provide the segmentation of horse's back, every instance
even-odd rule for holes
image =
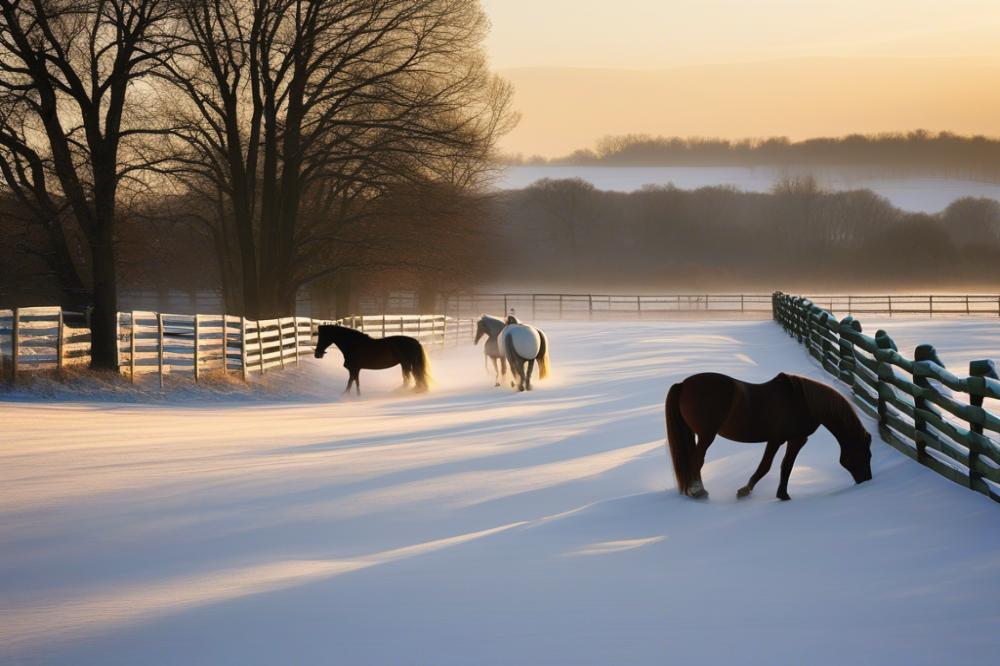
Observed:
[[[499,347],[504,350],[509,339],[516,354],[523,359],[535,359],[541,351],[541,338],[537,330],[530,326],[522,324],[511,324],[504,328],[499,337]]]
[[[358,345],[351,354],[345,353],[345,367],[354,367],[374,370],[391,368],[405,361],[410,362],[416,359],[423,354],[422,347],[419,341],[414,338],[407,336],[396,335],[383,338],[370,338]]]
[[[792,378],[782,373],[765,383],[757,384],[742,381],[720,373],[700,373],[683,380],[682,408],[686,421],[690,415],[694,430],[715,431],[727,439],[744,442],[756,442],[810,435],[816,426],[811,422],[806,405]]]

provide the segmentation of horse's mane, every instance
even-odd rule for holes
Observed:
[[[348,337],[359,339],[371,338],[370,336],[362,332],[352,328],[336,324],[329,324],[320,326],[320,329],[326,328],[331,329],[335,329]]]
[[[484,327],[488,324],[492,325],[492,331],[488,325],[487,329],[491,338],[499,333],[506,325],[505,320],[484,313],[480,318],[480,322],[484,323]]]
[[[796,375],[787,375],[793,384],[798,387],[806,403],[809,414],[817,421],[835,430],[834,435],[838,437],[848,434],[848,430],[864,429],[850,402],[840,393],[826,384],[804,377]]]

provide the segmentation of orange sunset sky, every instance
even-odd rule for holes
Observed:
[[[486,46],[493,67],[516,85],[515,107],[522,115],[521,123],[500,146],[505,152],[554,156],[592,145],[602,135],[634,132],[669,135],[733,137],[783,135],[793,138],[860,132],[901,131],[919,128],[1000,135],[1000,2],[976,0],[901,0],[817,2],[801,0],[620,0],[599,2],[575,0],[481,0],[493,24]]]

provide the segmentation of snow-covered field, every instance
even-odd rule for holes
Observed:
[[[827,378],[772,322],[680,322],[549,324],[555,376],[525,395],[491,387],[477,347],[443,351],[434,358],[437,386],[420,398],[394,392],[398,373],[362,373],[362,400],[337,400],[346,377],[335,354],[281,380],[310,388],[268,401],[241,399],[143,403],[8,400],[0,403],[0,663],[109,664],[707,664],[993,664],[1000,653],[1000,506],[929,472],[882,443],[874,444],[874,481],[856,487],[837,463],[837,445],[824,430],[805,446],[791,479],[789,504],[774,500],[778,469],[758,485],[754,498],[738,502],[734,495],[756,466],[763,447],[716,441],[704,474],[712,499],[702,503],[677,496],[664,447],[662,400],[670,384],[695,371],[718,370],[760,382],[783,370]],[[937,342],[944,360],[1000,355],[1000,327],[995,321],[951,322],[885,321],[905,351],[909,340]]]

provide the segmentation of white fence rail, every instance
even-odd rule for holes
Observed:
[[[472,342],[475,321],[439,315],[387,315],[350,317],[342,320],[321,320],[299,317],[258,320],[219,314],[182,315],[141,311],[118,313],[118,346],[120,371],[134,382],[146,374],[156,374],[162,387],[166,375],[186,376],[198,382],[205,373],[237,373],[245,380],[252,374],[259,374],[297,364],[301,355],[313,353],[317,326],[335,323],[355,328],[375,337],[406,334],[432,349]],[[0,310],[0,376],[15,382],[20,374],[49,370],[60,371],[70,365],[87,365],[90,360],[90,332],[83,313],[67,313],[56,307]]]

